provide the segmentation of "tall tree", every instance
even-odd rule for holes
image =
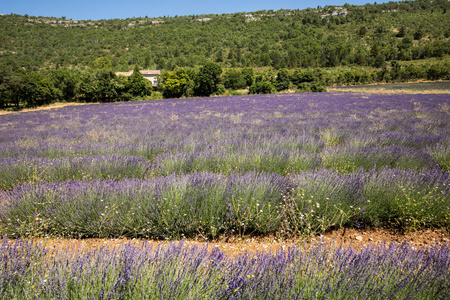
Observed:
[[[249,67],[246,67],[241,70],[242,75],[244,78],[246,82],[246,86],[251,86],[253,84],[254,80],[254,72],[253,68]]]
[[[90,102],[111,102],[117,100],[120,96],[117,92],[115,88],[116,86],[115,81],[117,77],[114,72],[108,69],[103,69],[99,70],[91,70],[87,71],[82,74],[78,90],[78,98],[83,101]]]
[[[19,108],[20,102],[20,92],[22,89],[22,81],[20,77],[13,73],[11,69],[5,66],[0,66],[0,108],[4,108],[12,104]]]
[[[162,80],[163,98],[177,98],[185,96],[186,97],[190,96],[190,90],[193,86],[193,82],[187,73],[184,68],[175,68],[173,71],[167,72],[162,75]]]
[[[80,79],[80,75],[78,71],[66,68],[61,68],[51,72],[49,75],[52,82],[59,92],[59,96],[61,97],[61,100],[70,101],[74,100],[76,93],[77,85]]]
[[[279,91],[288,89],[291,82],[290,81],[289,74],[287,70],[286,69],[282,69],[278,72],[275,84],[276,89]]]
[[[139,96],[143,97],[146,96],[151,95],[152,91],[152,87],[150,81],[144,78],[144,77],[140,72],[140,68],[136,65],[131,76],[130,75],[128,79],[129,85],[128,89],[129,88],[128,92],[133,96]]]
[[[22,88],[20,92],[21,98],[25,103],[27,107],[34,107],[49,104],[56,100],[57,96],[57,92],[50,80],[43,75],[37,72],[29,72],[23,74],[22,79]]]
[[[234,90],[239,89],[245,88],[246,84],[246,81],[241,71],[236,69],[230,69],[225,72],[223,76],[223,83],[225,87],[225,88],[234,89]]]
[[[195,78],[195,87],[194,91],[196,96],[209,96],[218,91],[218,86],[220,82],[220,77],[222,73],[222,69],[218,63],[208,62],[200,68],[198,73]]]

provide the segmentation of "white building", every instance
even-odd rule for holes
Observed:
[[[157,86],[158,84],[158,78],[160,75],[160,70],[140,70],[141,75],[142,74],[145,79],[149,80],[152,84],[152,86]],[[133,71],[130,71],[126,72],[118,72],[114,73],[118,76],[119,75],[128,76],[132,75]]]

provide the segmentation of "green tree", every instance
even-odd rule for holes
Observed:
[[[144,77],[140,72],[140,68],[136,65],[131,76],[128,77],[128,93],[135,97],[137,96],[140,97],[151,95],[152,91],[152,87],[150,81],[144,78]]]
[[[415,32],[413,38],[414,36],[414,40],[420,40],[423,36],[424,35],[422,29],[419,27]]]
[[[75,98],[78,84],[80,80],[80,76],[79,71],[66,68],[61,68],[51,72],[49,76],[52,82],[55,87],[59,92],[61,100],[69,101],[73,101]]]
[[[43,75],[37,72],[29,72],[23,74],[22,79],[22,86],[20,92],[20,97],[25,103],[26,107],[35,107],[47,104],[54,102],[57,98],[57,92],[49,79]]]
[[[377,68],[378,68],[382,67],[385,63],[385,58],[384,54],[380,53],[375,57],[375,59],[373,61],[373,66]]]
[[[251,86],[253,84],[254,80],[254,72],[253,68],[249,67],[246,67],[241,70],[242,75],[244,78],[246,82],[246,86]]]
[[[358,31],[358,35],[362,37],[366,35],[367,33],[367,27],[365,26],[361,26]]]
[[[117,95],[117,100],[122,101],[127,101],[132,100],[133,96],[129,91],[129,79],[128,77],[123,75],[119,75],[112,79],[112,84],[115,91]]]
[[[93,63],[93,67],[96,69],[108,69],[112,67],[112,64],[108,57],[100,57],[96,59],[95,59]]]
[[[315,79],[314,73],[309,69],[304,71],[298,70],[294,71],[294,72],[291,77],[292,82],[297,86],[304,82],[310,83],[314,81]]]
[[[275,87],[268,81],[259,81],[250,86],[249,90],[250,94],[268,94],[275,93],[276,91]]]
[[[297,87],[299,92],[311,92],[312,86],[313,85],[309,82],[304,82],[300,83]]]
[[[1,63],[11,66],[14,71],[25,66],[27,71],[49,69],[46,67],[60,66],[82,70],[89,66],[96,69],[107,69],[128,70],[137,64],[144,67],[172,70],[176,67],[193,68],[212,60],[224,67],[232,65],[253,67],[270,66],[277,70],[284,68],[330,67],[356,64],[366,66],[378,65],[375,61],[379,54],[383,54],[387,62],[396,59],[420,59],[445,56],[449,51],[448,0],[418,0],[359,6],[346,6],[347,17],[320,17],[321,14],[331,14],[334,8],[328,7],[321,12],[312,9],[292,12],[283,11],[254,13],[256,17],[261,19],[257,22],[246,22],[242,13],[236,16],[211,15],[211,22],[196,22],[197,16],[164,18],[164,23],[146,28],[150,23],[141,24],[139,19],[122,20],[80,21],[69,28],[61,24],[47,24],[43,18],[32,17],[33,23],[23,16],[9,15],[0,17]],[[418,38],[420,31],[424,35],[415,46],[398,46],[404,37]],[[128,23],[135,23],[134,29],[129,27]],[[398,28],[397,38],[392,28]],[[247,82],[248,87],[254,82]]]
[[[190,91],[192,88],[193,82],[188,74],[184,68],[175,68],[174,70],[169,72],[163,73],[162,77],[162,81],[163,97],[166,98],[177,98],[185,96],[186,97],[190,96]]]
[[[221,78],[222,70],[219,64],[211,62],[209,62],[201,67],[199,71],[195,77],[195,86],[194,91],[196,96],[209,96],[218,91],[218,86],[220,82]]]
[[[426,77],[425,76],[425,70],[421,67],[417,65],[411,64],[409,64],[403,71],[401,75],[402,75],[402,78],[401,79],[405,81],[413,80]]]
[[[112,102],[116,100],[118,95],[115,89],[114,81],[116,77],[115,73],[111,70],[107,69],[103,69],[98,71],[94,75],[94,81],[95,93],[94,100],[100,102]]]
[[[237,90],[238,89],[242,89],[246,87],[246,80],[240,70],[232,69],[230,69],[225,72],[223,76],[223,83],[225,87],[224,88]]]
[[[120,96],[115,89],[117,85],[116,83],[117,77],[114,72],[108,69],[103,69],[99,70],[90,70],[83,73],[81,77],[80,84],[78,90],[78,98],[83,101],[88,102],[112,102],[118,100]]]
[[[276,79],[275,86],[277,90],[278,91],[285,90],[289,89],[289,87],[291,83],[289,74],[287,70],[285,69],[281,69],[278,73]]]
[[[88,69],[88,71],[83,72],[80,77],[80,82],[78,86],[77,92],[77,96],[76,96],[78,100],[86,102],[93,102],[95,97],[94,75],[92,71]]]
[[[427,71],[427,75],[428,79],[432,80],[445,79],[450,79],[450,65],[447,61],[447,63],[441,64],[439,63],[431,65]]]
[[[401,75],[402,70],[401,66],[398,61],[391,61],[391,74],[390,74],[392,79],[398,79]]]
[[[398,49],[401,50],[405,50],[410,49],[413,45],[413,41],[411,37],[407,36],[402,39],[402,40],[398,45]]]
[[[315,82],[317,83],[312,84],[311,89],[312,92],[326,92],[326,88],[319,82]]]
[[[396,35],[396,37],[405,37],[406,33],[406,27],[403,25],[402,25],[399,30],[399,31]]]
[[[279,51],[275,50],[276,51],[271,51],[269,55],[270,56],[271,64],[273,67],[273,68],[277,69],[277,70],[282,68],[285,67],[286,61],[285,63],[285,59],[284,59]]]
[[[14,105],[19,109],[20,101],[20,92],[22,89],[22,81],[20,77],[13,73],[11,69],[5,66],[0,66],[0,108],[4,108],[10,105]]]

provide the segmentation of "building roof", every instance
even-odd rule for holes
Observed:
[[[161,71],[160,73],[160,70],[141,70],[140,73],[144,75],[160,75]]]
[[[143,75],[160,75],[160,70],[140,70],[140,73]],[[129,71],[127,72],[115,72],[116,76],[117,75],[131,76],[133,72],[134,71]]]

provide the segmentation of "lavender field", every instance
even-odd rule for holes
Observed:
[[[154,249],[145,243],[113,249],[103,248],[85,252],[46,248],[25,238],[44,237],[106,238],[121,237],[164,239],[168,240],[199,237],[217,239],[224,236],[265,235],[272,234],[280,237],[309,236],[341,227],[387,226],[409,231],[428,227],[450,230],[450,98],[446,95],[309,94],[305,93],[204,98],[86,105],[0,116],[0,232],[3,237],[0,249],[0,299],[349,299],[447,299],[450,295],[449,269],[450,265],[448,245],[417,249],[398,244],[371,246],[358,252],[350,248],[334,248],[317,244],[310,248],[294,247],[276,253],[248,253],[228,258],[224,252],[175,244]]]
[[[9,236],[33,237],[38,236],[111,237],[121,236],[171,239],[198,236],[217,238],[224,234],[249,234],[310,235],[343,226],[374,226],[389,225],[411,230],[424,227],[450,228],[450,100],[448,95],[377,95],[325,93],[321,94],[287,94],[185,99],[88,105],[0,116],[0,186],[1,190],[0,231]]]
[[[154,247],[147,243],[135,244],[129,243],[117,248],[105,247],[90,251],[68,249],[64,251],[45,248],[42,244],[21,240],[10,243],[7,239],[3,239],[0,248],[0,295],[2,299],[447,299],[450,295],[450,283],[448,277],[450,265],[450,250],[447,245],[439,248],[413,249],[406,244],[377,245],[357,252],[350,248],[335,248],[316,244],[310,247],[290,247],[275,254],[265,253],[244,253],[232,259],[215,247],[211,252],[205,247],[192,246],[180,243]]]

